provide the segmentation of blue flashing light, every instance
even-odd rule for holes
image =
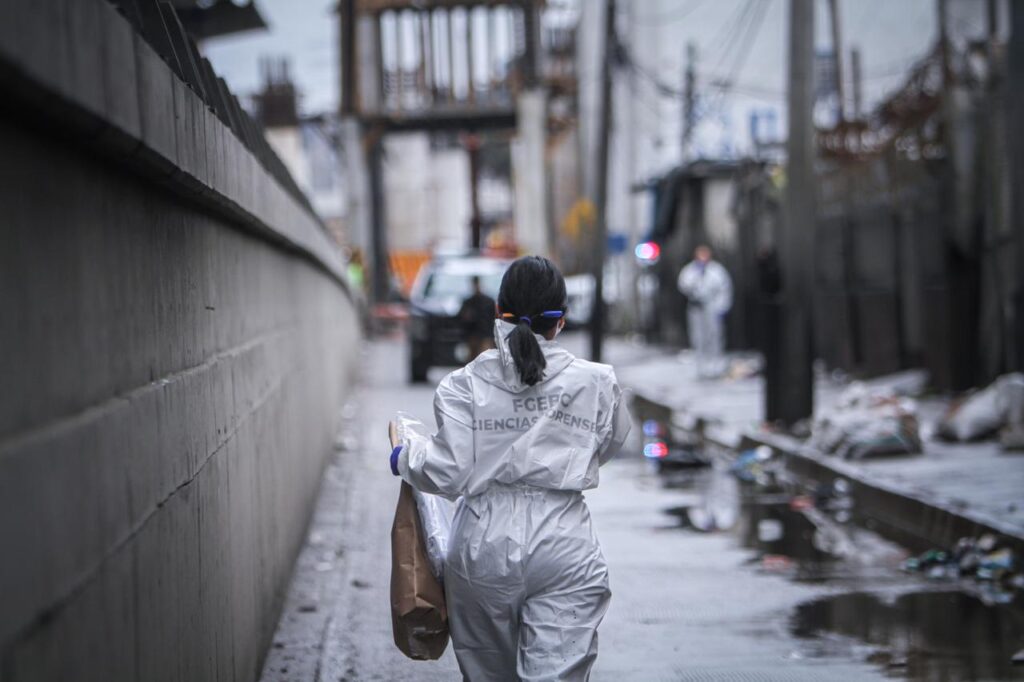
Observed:
[[[658,437],[664,435],[664,429],[659,421],[648,419],[650,420],[645,420],[642,426],[643,434],[648,437]]]

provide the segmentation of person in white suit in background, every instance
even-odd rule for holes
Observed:
[[[677,282],[678,289],[687,298],[688,304],[687,320],[689,337],[697,356],[697,378],[714,378],[725,372],[724,343],[724,320],[732,305],[733,291],[731,279],[726,268],[714,260],[710,247],[702,244],[695,249],[694,259],[681,270]]]

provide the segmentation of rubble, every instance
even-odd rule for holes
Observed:
[[[772,487],[775,483],[775,476],[772,449],[764,445],[741,452],[730,466],[730,470],[741,482],[754,483],[762,487]]]
[[[961,442],[967,442],[984,439],[998,434],[1005,449],[1024,449],[1024,373],[1005,374],[985,388],[968,394],[952,404],[938,426],[938,435],[944,439]]]
[[[922,447],[916,401],[898,392],[891,387],[873,387],[861,382],[854,382],[842,392],[833,406],[823,410],[816,416],[812,424],[809,445],[822,452],[853,460],[876,456],[920,453]]]
[[[921,573],[932,579],[972,578],[983,586],[983,595],[986,599],[999,603],[1007,603],[1013,600],[1016,594],[1024,591],[1024,575],[1021,571],[1021,565],[1010,547],[1002,546],[994,535],[987,534],[977,538],[961,538],[952,551],[932,549],[904,561],[902,568],[908,572]]]

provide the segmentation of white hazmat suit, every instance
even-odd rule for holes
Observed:
[[[467,366],[448,375],[437,388],[434,404],[438,432],[430,438],[411,439],[397,456],[399,475],[419,490],[461,499],[454,517],[445,572],[445,585],[452,641],[464,677],[473,682],[505,680],[587,680],[597,653],[597,630],[611,598],[606,565],[581,491],[598,486],[598,467],[619,451],[631,424],[612,367],[578,359],[557,344],[536,335],[547,363],[543,380],[533,387],[520,382],[506,339],[514,325],[495,320],[495,348],[485,352]]]
[[[724,266],[713,260],[703,263],[695,259],[684,267],[679,274],[677,285],[680,292],[684,294],[690,302],[687,314],[688,330],[692,345],[697,355],[697,372],[700,377],[719,376],[724,370],[724,317],[732,305],[733,294],[731,278]]]

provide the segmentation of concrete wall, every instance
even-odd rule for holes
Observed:
[[[332,443],[335,417],[350,385],[351,359],[360,340],[354,307],[342,277],[342,264],[317,218],[261,164],[241,141],[104,0],[18,0],[5,4],[6,21],[0,23],[0,207],[0,378],[0,665],[0,680],[251,680],[257,678]]]

